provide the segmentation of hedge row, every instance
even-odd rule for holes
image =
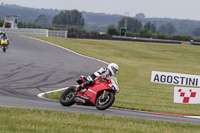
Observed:
[[[199,40],[200,42],[200,38],[194,38],[190,35],[171,35],[159,33],[152,33],[148,32],[141,30],[143,31],[141,31],[138,33],[127,32],[126,35],[129,37],[140,37],[144,38],[142,37],[147,38],[162,39],[174,40],[187,41],[195,40],[195,41]]]

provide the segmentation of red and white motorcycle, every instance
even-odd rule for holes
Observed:
[[[94,85],[89,87],[90,88],[85,89],[85,93],[84,90],[84,88],[82,91],[78,92],[76,90],[77,86],[72,86],[66,89],[61,95],[60,99],[60,103],[64,106],[70,106],[76,103],[78,105],[86,105],[97,106],[95,107],[99,110],[104,110],[108,108],[114,103],[115,99],[115,94],[119,92],[119,88],[118,85],[117,80],[115,77],[109,78],[100,77],[94,81]],[[83,76],[81,76],[81,79],[77,81],[80,84],[82,84],[86,78]]]

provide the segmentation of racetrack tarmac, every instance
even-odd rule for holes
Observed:
[[[70,107],[64,107],[58,102],[60,101],[38,98],[37,96],[38,94],[53,90],[58,89],[69,86],[75,85],[78,78],[82,75],[86,76],[97,70],[101,67],[107,66],[107,64],[98,60],[93,59],[84,57],[64,49],[57,47],[46,42],[27,37],[14,35],[9,35],[10,43],[9,49],[4,53],[0,50],[0,106],[31,108],[44,109],[66,111],[74,112],[93,113],[112,115],[127,116],[140,118],[144,118],[164,120],[195,123],[200,123],[200,119],[198,119],[169,115],[146,112],[135,111],[131,110],[123,109],[110,108],[101,112],[94,107],[84,106],[80,106],[74,105]]]

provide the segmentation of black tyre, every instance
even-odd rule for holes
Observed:
[[[76,88],[77,87],[73,86],[71,87],[70,87],[63,92],[60,97],[60,103],[64,106],[70,106],[74,104],[75,103],[76,91],[75,92]]]
[[[104,110],[108,108],[114,103],[115,99],[115,93],[113,92],[106,92],[108,93],[104,96],[103,97],[103,93],[99,95],[98,96],[96,100],[95,105],[98,110]]]
[[[4,45],[3,50],[3,52],[6,52],[6,47]]]

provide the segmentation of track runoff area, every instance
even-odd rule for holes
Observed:
[[[156,71],[152,71],[151,80],[151,82],[168,84],[181,85],[194,86],[199,87],[200,85],[200,76],[195,75],[191,75],[174,73],[162,72]],[[177,103],[200,103],[200,91],[197,89],[199,88],[191,88],[179,87],[175,87],[174,90],[174,102]],[[44,42],[48,43],[51,45],[58,47],[76,54],[93,60],[97,60],[106,64],[108,64],[109,63],[98,59],[97,59],[80,54],[68,49],[57,45],[49,42],[34,38],[30,37],[28,38],[30,38]],[[192,118],[196,118],[200,119],[200,116],[181,115],[179,114],[172,114],[157,112],[141,111],[155,114],[160,114],[176,116],[188,117]],[[38,94],[38,97],[41,98],[45,98],[45,94],[46,94],[63,90],[67,89],[68,87],[64,88],[62,88],[60,89],[47,92]],[[187,100],[184,100],[185,99]],[[191,100],[192,99],[194,100]]]
[[[152,71],[151,78],[151,82],[165,84],[177,85],[188,86],[192,86],[190,87],[179,87],[175,86],[174,89],[174,103],[189,104],[200,104],[200,88],[196,88],[198,87],[200,87],[200,76],[196,75],[183,74],[166,72],[154,71]],[[200,119],[200,116],[193,116],[181,115],[182,116],[185,117],[196,118]],[[172,115],[176,115],[176,114],[170,114]],[[181,116],[180,115],[177,115],[177,116]],[[193,88],[194,86],[195,88]]]

